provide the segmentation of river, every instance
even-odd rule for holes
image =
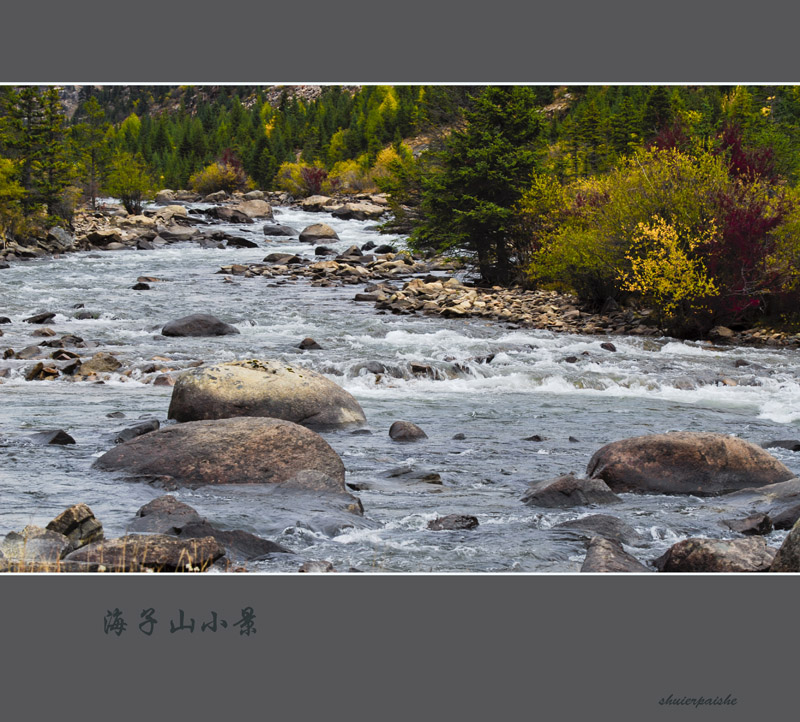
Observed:
[[[352,301],[361,287],[312,287],[308,282],[236,277],[231,284],[218,271],[223,264],[260,262],[271,251],[313,254],[313,246],[288,239],[266,239],[258,222],[249,226],[218,224],[212,226],[258,242],[258,249],[201,249],[197,243],[178,243],[153,251],[84,252],[18,263],[0,273],[0,315],[9,316],[0,347],[18,349],[40,342],[23,318],[49,310],[58,314],[47,325],[59,334],[76,334],[140,370],[99,383],[68,380],[24,381],[33,361],[2,359],[0,385],[0,533],[42,524],[76,502],[87,502],[111,537],[123,534],[138,508],[164,491],[90,468],[93,460],[113,445],[114,434],[144,417],[165,421],[172,388],[143,382],[148,362],[177,369],[199,360],[206,363],[245,358],[276,358],[318,370],[350,391],[363,406],[371,435],[340,431],[323,434],[345,463],[348,484],[357,485],[365,516],[345,523],[308,509],[297,510],[259,487],[210,487],[171,492],[220,527],[242,529],[274,540],[296,552],[248,564],[250,572],[296,572],[303,560],[326,560],[343,572],[578,572],[585,553],[585,538],[554,525],[593,513],[611,513],[633,526],[646,541],[630,551],[645,563],[688,536],[735,537],[719,524],[720,511],[695,497],[622,495],[623,503],[608,508],[551,510],[526,506],[519,501],[529,483],[572,471],[582,474],[592,454],[604,444],[630,436],[674,430],[723,432],[752,441],[798,438],[800,394],[794,350],[771,348],[725,348],[664,338],[581,336],[515,328],[500,323],[378,313],[372,304]],[[329,223],[341,236],[334,249],[390,240],[374,231],[374,222],[343,221],[325,214],[277,207],[275,221],[299,229],[316,222]],[[240,335],[210,338],[167,338],[158,333],[166,321],[200,311],[237,325]],[[422,426],[430,439],[414,444],[398,444],[387,437],[390,424],[401,418]],[[480,525],[469,531],[428,531],[428,521],[450,513],[475,515]],[[74,446],[43,446],[30,443],[31,433],[62,427],[77,440]],[[771,452],[793,471],[800,473],[800,455],[776,448]],[[139,275],[162,278],[147,291],[131,290]],[[433,366],[433,377],[411,374],[411,363]],[[296,345],[310,335],[323,349],[302,351]],[[364,367],[367,362],[381,362],[388,371],[378,376]],[[76,320],[78,303],[99,317]],[[786,532],[772,532],[767,542],[778,547]],[[609,339],[617,346],[615,354],[599,347]],[[441,485],[421,480],[439,473]]]

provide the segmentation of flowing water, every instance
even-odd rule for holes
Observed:
[[[259,242],[255,249],[201,249],[197,243],[179,243],[154,251],[85,252],[15,264],[0,273],[0,315],[9,316],[0,347],[19,349],[42,341],[22,319],[45,310],[58,313],[47,325],[60,334],[74,333],[138,369],[129,377],[114,374],[106,382],[24,381],[24,373],[36,361],[3,360],[0,366],[9,370],[0,387],[0,533],[45,523],[72,504],[85,501],[102,522],[109,537],[123,534],[138,508],[165,491],[90,468],[93,461],[112,446],[115,433],[145,417],[165,421],[172,388],[144,382],[153,357],[166,358],[168,368],[245,358],[276,358],[320,371],[352,393],[364,408],[369,435],[340,431],[323,434],[342,459],[366,511],[363,518],[315,507],[314,501],[285,499],[263,487],[211,487],[171,492],[221,528],[242,529],[275,540],[297,553],[248,564],[252,572],[295,572],[304,560],[330,560],[338,570],[384,572],[578,572],[585,553],[585,539],[553,525],[593,513],[610,513],[626,521],[646,538],[645,546],[628,549],[645,563],[688,536],[734,537],[717,522],[727,516],[710,502],[691,497],[622,495],[624,502],[608,508],[551,510],[526,506],[519,501],[529,483],[573,471],[582,474],[592,454],[605,443],[631,436],[675,430],[723,432],[755,442],[798,437],[800,391],[793,349],[716,348],[708,344],[638,337],[613,337],[616,354],[600,348],[606,337],[559,334],[482,321],[382,314],[371,305],[351,300],[360,287],[311,287],[308,282],[236,277],[231,284],[218,271],[223,264],[260,262],[268,251],[313,254],[313,246],[288,239],[267,239],[259,222],[251,226],[216,224],[211,227]],[[341,240],[329,246],[341,251],[354,244],[388,242],[370,222],[342,221],[324,214],[277,208],[275,221],[298,228],[324,221],[336,229]],[[166,338],[159,333],[165,321],[203,311],[236,325],[241,335],[210,338]],[[471,531],[428,531],[428,521],[451,512],[477,516],[480,525]],[[387,428],[397,419],[413,420],[430,438],[412,445],[390,441]],[[77,440],[74,446],[41,446],[29,442],[34,431],[62,427]],[[779,449],[771,451],[794,472],[800,472],[800,455]],[[146,292],[130,289],[141,275],[163,278]],[[300,351],[296,344],[310,335],[323,349]],[[100,317],[76,320],[76,303]],[[410,364],[429,364],[432,373],[414,376]],[[786,532],[773,532],[767,542],[777,546]],[[430,473],[440,474],[441,485],[421,481]],[[366,368],[371,361],[386,367],[379,375]]]

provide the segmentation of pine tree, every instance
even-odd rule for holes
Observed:
[[[81,122],[71,127],[71,136],[83,169],[84,184],[93,209],[95,209],[97,197],[109,159],[109,150],[106,138],[110,124],[105,118],[105,113],[95,97],[91,96],[81,107],[80,115],[85,119]]]
[[[527,87],[490,86],[475,99],[474,109],[466,113],[467,128],[453,132],[447,139],[445,150],[438,155],[441,169],[424,180],[421,206],[424,218],[411,239],[417,247],[442,251],[453,250],[462,252],[473,259],[483,281],[489,283],[507,283],[514,280],[520,261],[516,256],[514,233],[514,208],[536,165],[536,145],[543,128],[543,120],[537,111],[534,93]]]

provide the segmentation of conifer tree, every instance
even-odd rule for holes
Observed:
[[[466,113],[467,128],[453,132],[447,139],[445,150],[437,155],[441,168],[423,181],[422,209],[424,218],[412,237],[415,246],[439,251],[454,250],[472,258],[483,281],[490,283],[507,283],[513,280],[520,263],[514,243],[514,208],[536,165],[536,146],[544,123],[537,110],[534,93],[527,87],[489,86],[476,98],[473,109]]]

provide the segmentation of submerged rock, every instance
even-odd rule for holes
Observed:
[[[738,509],[762,512],[770,518],[775,529],[790,529],[800,517],[800,479],[793,478],[787,481],[755,488],[748,488],[722,496],[719,500],[714,500],[715,505],[731,510]]]
[[[645,542],[641,535],[630,525],[614,516],[602,514],[595,514],[588,516],[556,524],[553,529],[567,529],[592,538],[598,536],[630,546],[642,546]]]
[[[232,484],[289,484],[296,488],[347,494],[344,484],[344,466],[340,458],[321,436],[303,426],[279,419],[246,417],[186,422],[161,429],[118,445],[99,458],[92,466],[104,470],[125,472],[129,475],[144,477],[172,477],[178,485]]]
[[[550,479],[531,483],[527,491],[521,500],[524,504],[549,508],[562,508],[615,503],[622,500],[611,491],[606,483],[600,480],[578,478],[573,473]]]
[[[215,539],[225,548],[227,557],[238,560],[253,560],[274,553],[292,553],[290,550],[276,543],[242,530],[219,530],[206,520],[188,522],[177,532],[180,539],[211,537]]]
[[[237,328],[224,322],[210,314],[193,314],[169,322],[163,327],[161,333],[165,336],[194,336],[198,337],[209,336],[218,336],[236,334],[241,333]]]
[[[434,531],[443,530],[458,530],[473,529],[479,525],[478,520],[475,516],[467,515],[451,514],[446,516],[437,518],[428,522],[427,528]]]
[[[69,445],[77,443],[73,437],[63,430],[59,429],[55,430],[48,430],[35,433],[29,437],[34,443],[48,445]]]
[[[593,455],[587,468],[588,477],[604,480],[613,491],[688,494],[704,496],[721,494],[749,487],[757,487],[787,480],[795,476],[783,464],[760,447],[741,439],[720,434],[699,432],[678,432],[629,438],[606,445]]]
[[[317,372],[271,360],[250,360],[225,363],[192,369],[181,374],[175,384],[167,417],[181,422],[242,416],[268,417],[282,419],[315,428],[323,428],[362,424],[366,421],[363,411],[354,397],[332,381]]]

